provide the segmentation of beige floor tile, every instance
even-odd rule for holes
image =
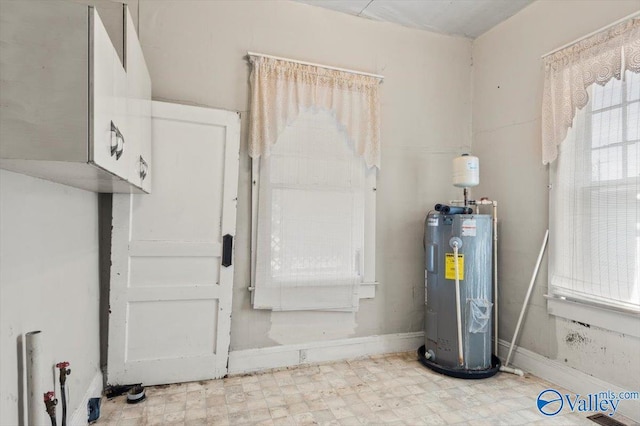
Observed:
[[[145,423],[147,426],[151,426],[162,425],[164,422],[164,415],[156,415],[152,416],[148,416]]]
[[[286,417],[281,417],[276,419],[272,419],[274,426],[291,426],[296,425],[294,418],[290,416],[284,416]]]
[[[145,423],[143,419],[141,418],[131,418],[129,419],[122,419],[118,422],[118,426],[140,426],[144,424]]]
[[[250,411],[250,418],[252,422],[259,422],[265,420],[271,420],[271,416],[270,411],[266,408],[261,408],[263,409],[259,409]]]
[[[210,424],[215,425],[224,426],[229,425],[229,420],[227,414],[218,414],[220,413],[215,414],[211,414],[209,410],[207,410],[207,420]]]
[[[226,405],[226,399],[224,395],[215,395],[213,396],[207,397],[205,401],[207,407],[218,406],[222,406]]]
[[[166,414],[176,412],[184,411],[186,408],[186,402],[174,402],[172,403],[168,403],[164,405],[164,413]]]
[[[164,418],[165,423],[170,423],[181,422],[185,420],[186,411],[176,411],[178,412],[165,413]]]
[[[209,424],[207,419],[206,418],[204,419],[200,419],[186,420],[184,423],[185,426],[208,426]]]
[[[272,419],[275,419],[289,416],[289,413],[287,408],[283,407],[273,407],[269,409],[270,413]]]
[[[320,399],[311,400],[307,400],[306,402],[309,407],[310,411],[317,411],[330,409],[326,403],[323,399],[319,398]]]
[[[227,404],[227,410],[229,415],[234,414],[241,412],[248,412],[247,402],[241,402],[237,403]]]
[[[255,426],[273,426],[274,424],[274,422],[271,418],[260,421],[255,422]]]
[[[205,397],[207,398],[215,396],[223,396],[224,398],[225,392],[225,391],[223,387],[216,387],[214,388],[207,388],[205,391]]]
[[[241,411],[243,412],[230,413],[228,419],[229,417],[229,423],[232,425],[237,425],[245,423],[249,423],[251,421],[250,414],[248,411]]]
[[[376,416],[377,420],[382,423],[386,424],[400,420],[401,420],[392,410],[388,409],[385,410],[377,411]]]
[[[353,416],[354,414],[348,407],[344,406],[339,406],[341,407],[330,407],[330,410],[333,414],[336,419],[339,419]]]
[[[187,396],[187,392],[178,392],[176,393],[170,394],[165,397],[165,401],[167,404],[172,403],[186,403]]]
[[[447,423],[443,418],[436,414],[432,414],[432,415],[425,416],[420,419],[427,425],[446,425]]]
[[[147,406],[146,414],[148,417],[161,416],[164,414],[165,405],[153,405],[148,407]]]
[[[266,403],[268,407],[273,407],[282,406],[286,404],[285,400],[283,396],[276,396],[272,397],[269,397],[265,398]]]
[[[206,409],[191,409],[193,410],[188,410],[186,411],[185,420],[207,419],[207,413]]]
[[[331,410],[327,409],[323,410],[319,410],[311,411],[311,413],[316,421],[320,423],[331,422],[335,420],[336,418],[334,414]]]
[[[299,402],[292,404],[288,405],[288,410],[290,414],[294,415],[303,413],[311,411],[308,404],[305,402]]]
[[[263,397],[263,399],[253,400],[248,400],[247,403],[247,409],[251,411],[254,410],[266,408],[268,407],[266,401]]]

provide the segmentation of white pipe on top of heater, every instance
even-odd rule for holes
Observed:
[[[461,314],[460,293],[459,271],[458,260],[458,241],[453,241],[452,244],[454,252],[454,262],[455,284],[456,309],[457,331],[458,355],[458,360],[460,365],[464,367],[464,358],[462,338],[462,327]]]
[[[549,234],[549,232],[547,228],[540,250],[536,263],[529,285],[528,290],[526,295],[515,330],[504,366],[508,367],[512,352],[515,345],[526,309],[533,289],[538,272],[547,243]]]

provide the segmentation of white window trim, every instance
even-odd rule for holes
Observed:
[[[608,330],[636,337],[640,337],[640,314],[629,313],[613,309],[591,305],[582,301],[575,301],[560,297],[545,295],[547,299],[547,310],[549,314],[555,316],[591,325]]]
[[[375,298],[376,288],[379,284],[376,280],[375,276],[376,226],[376,186],[377,178],[376,172],[371,172],[367,171],[365,179],[365,203],[364,207],[365,211],[364,226],[364,255],[362,258],[363,281],[359,286],[359,299],[371,299]],[[258,199],[260,179],[260,159],[252,159],[251,188],[252,188],[251,217],[251,285],[248,287],[251,292],[251,303],[253,306],[253,298],[255,286],[255,277],[257,238],[258,204]]]

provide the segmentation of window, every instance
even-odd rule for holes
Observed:
[[[585,108],[577,111],[572,128],[559,148],[558,160],[551,165],[550,220],[551,239],[550,254],[550,295],[621,311],[636,313],[640,312],[640,74],[626,71],[624,80],[611,79],[604,87],[596,84],[589,87],[589,101]]]
[[[253,53],[248,54],[251,65],[251,117],[248,152],[252,159],[252,304],[254,308],[284,311],[297,310],[358,311],[360,297],[371,297],[375,292],[375,182],[377,170],[380,166],[380,113],[379,86],[382,76]]]
[[[375,217],[375,168],[367,169],[363,158],[355,153],[345,132],[340,129],[334,115],[326,109],[305,109],[282,133],[272,148],[269,156],[254,161],[254,188],[254,290],[252,299],[254,308],[278,310],[357,310],[361,283],[374,283]]]

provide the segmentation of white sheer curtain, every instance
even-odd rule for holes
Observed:
[[[339,125],[345,130],[355,152],[364,158],[366,165],[380,167],[380,113],[379,90],[380,78],[260,56],[249,56],[252,65],[251,80],[251,120],[249,140],[249,153],[252,158],[268,157],[279,136],[286,126],[295,120],[302,108],[321,108],[333,112]]]
[[[589,99],[587,88],[593,84],[604,85],[614,78],[619,80],[626,70],[636,73],[640,72],[640,18],[634,18],[587,38],[544,58],[545,73],[542,110],[542,160],[544,165],[553,162],[557,156],[557,146],[565,139],[568,129],[572,127],[573,120],[577,110],[584,108]]]

